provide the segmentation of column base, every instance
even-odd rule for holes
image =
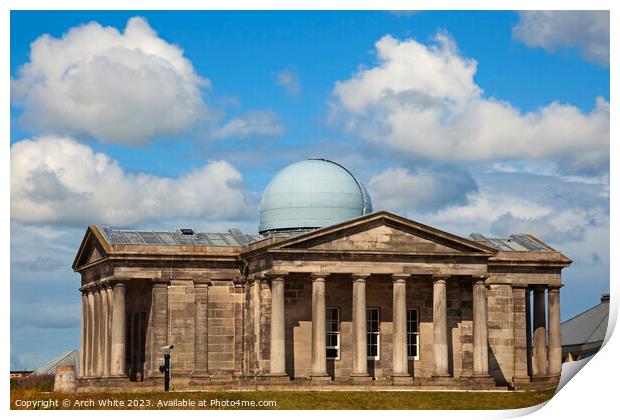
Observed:
[[[314,382],[328,382],[332,380],[331,376],[327,374],[311,374],[310,377],[311,381]]]
[[[281,384],[290,383],[291,380],[289,376],[285,373],[268,373],[263,375],[262,374],[262,378],[271,384]]]
[[[495,384],[495,380],[490,374],[486,373],[474,373],[469,379],[475,383],[480,384]]]
[[[531,382],[545,382],[550,380],[550,376],[548,375],[533,375],[531,379]]]
[[[197,385],[209,383],[212,381],[212,375],[211,375],[207,372],[198,372],[191,375],[191,379],[190,384],[195,385]]]
[[[361,383],[370,382],[374,379],[370,377],[368,373],[352,373],[350,376],[353,382],[356,383]]]
[[[435,372],[431,374],[431,377],[434,379],[441,379],[450,378],[453,376],[449,374],[451,373],[445,372]]]
[[[513,377],[513,384],[517,385],[528,384],[532,381],[531,380],[529,376],[517,376]]]
[[[405,384],[409,384],[413,383],[413,377],[407,374],[395,374],[397,375],[392,375],[392,381],[394,385]]]

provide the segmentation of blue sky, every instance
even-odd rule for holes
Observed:
[[[255,233],[259,196],[271,177],[286,164],[312,156],[323,156],[344,163],[369,186],[375,209],[385,209],[463,236],[473,232],[499,236],[525,231],[537,235],[576,261],[564,274],[562,313],[563,320],[597,303],[609,285],[609,16],[580,12],[569,15],[504,12],[76,12],[15,12],[11,13],[12,124],[11,129],[11,251],[11,368],[34,366],[79,343],[79,278],[69,268],[87,224],[142,228],[174,228],[182,225],[215,230],[236,227]],[[145,188],[160,187],[155,204],[145,204]],[[542,35],[542,24],[553,29]]]

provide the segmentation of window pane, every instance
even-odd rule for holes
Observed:
[[[379,332],[379,313],[378,309],[374,308],[370,308],[372,309],[367,309],[367,332]]]
[[[338,358],[338,356],[339,350],[334,348],[330,348],[326,349],[326,354],[328,358]]]

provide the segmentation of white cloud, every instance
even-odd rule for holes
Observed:
[[[501,160],[552,160],[558,162],[565,172],[603,172],[608,169],[609,155],[609,104],[604,98],[597,98],[595,110],[586,113],[571,105],[555,102],[531,112],[522,112],[509,103],[493,98],[484,98],[482,88],[474,82],[477,63],[460,55],[452,39],[446,33],[439,33],[433,45],[424,45],[412,39],[400,41],[390,36],[384,36],[375,44],[379,63],[374,67],[360,70],[347,80],[336,82],[330,103],[332,120],[343,123],[348,131],[376,144],[386,145],[411,157],[442,161],[479,162]]]
[[[519,15],[520,20],[513,29],[513,36],[530,47],[543,47],[546,51],[553,52],[560,48],[577,48],[586,59],[605,66],[609,65],[610,41],[610,16],[609,11],[521,11]]]
[[[31,44],[30,61],[18,69],[18,77],[12,81],[12,99],[17,106],[23,107],[22,123],[41,133],[93,137],[107,143],[142,144],[155,137],[173,134],[185,130],[202,117],[206,110],[201,94],[201,87],[209,87],[209,82],[197,75],[191,63],[184,55],[182,49],[161,39],[143,18],[135,17],[130,19],[123,33],[112,27],[103,27],[95,22],[72,28],[61,39],[43,34]]]
[[[254,136],[257,137],[276,137],[284,134],[284,128],[275,112],[268,110],[263,110],[259,111],[251,111],[239,116],[232,118],[220,127],[214,130],[211,138],[218,139],[225,139],[230,138],[243,139]]]
[[[464,236],[477,232],[490,236],[506,237],[511,234],[528,233],[536,236],[560,250],[567,250],[567,255],[572,258],[591,262],[593,252],[602,257],[609,255],[609,198],[604,194],[608,187],[604,185],[565,179],[556,176],[515,173],[501,173],[477,172],[473,177],[478,186],[478,191],[469,195],[467,204],[453,206],[431,213],[418,213],[414,215],[414,210],[410,210],[410,217],[439,228]]]
[[[298,78],[297,73],[291,69],[285,69],[277,73],[276,77],[277,81],[277,84],[285,89],[288,95],[292,96],[296,96],[300,94],[302,89],[301,85]]]
[[[451,205],[466,204],[468,195],[477,191],[477,185],[468,173],[463,171],[437,171],[423,170],[412,174],[408,169],[398,167],[385,170],[371,179],[368,186],[375,208],[384,209],[396,212],[409,211],[430,211]]]
[[[19,141],[11,146],[11,219],[24,223],[55,223],[71,225],[106,224],[118,226],[130,226],[144,221],[183,218],[192,218],[204,220],[230,220],[246,217],[251,208],[248,194],[244,188],[242,176],[232,165],[225,161],[210,161],[204,166],[175,178],[161,177],[145,173],[129,174],[119,164],[103,153],[96,153],[89,147],[68,138],[52,137],[42,137],[37,139]]]

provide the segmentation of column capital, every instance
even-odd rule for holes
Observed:
[[[313,282],[325,282],[327,275],[326,275],[322,273],[310,273],[310,278],[311,278]]]
[[[257,274],[250,274],[245,278],[247,278],[247,282],[248,284],[252,284],[256,282],[260,282],[261,278],[261,276]]]
[[[448,275],[439,275],[433,274],[432,277],[433,283],[446,283],[446,281],[452,276]]]
[[[531,287],[533,291],[538,293],[542,292],[544,293],[547,288],[547,286],[545,285],[534,285]]]
[[[127,286],[126,282],[124,281],[115,281],[112,286],[114,289],[121,288],[126,288]]]
[[[364,284],[370,275],[370,274],[357,273],[353,273],[352,276],[352,280],[354,283],[357,282],[364,282]]]
[[[560,292],[560,288],[564,285],[549,285],[548,288],[548,293],[558,293]]]
[[[473,282],[476,283],[485,283],[486,281],[489,277],[488,275],[473,275],[472,278]]]
[[[393,274],[391,275],[393,283],[404,283],[411,278],[411,275],[407,274],[402,274],[398,273],[400,274]]]
[[[205,282],[201,281],[202,282],[194,282],[194,288],[197,289],[208,289],[208,287],[212,285],[210,281]]]
[[[273,280],[272,281],[276,280],[277,281],[279,280],[284,281],[286,277],[287,277],[289,273],[288,272],[278,271],[271,271],[264,273],[264,275],[267,279]]]
[[[162,287],[160,288],[167,287],[169,284],[169,280],[167,279],[151,279],[150,283],[153,288],[157,288]],[[125,283],[127,282],[122,282]]]

